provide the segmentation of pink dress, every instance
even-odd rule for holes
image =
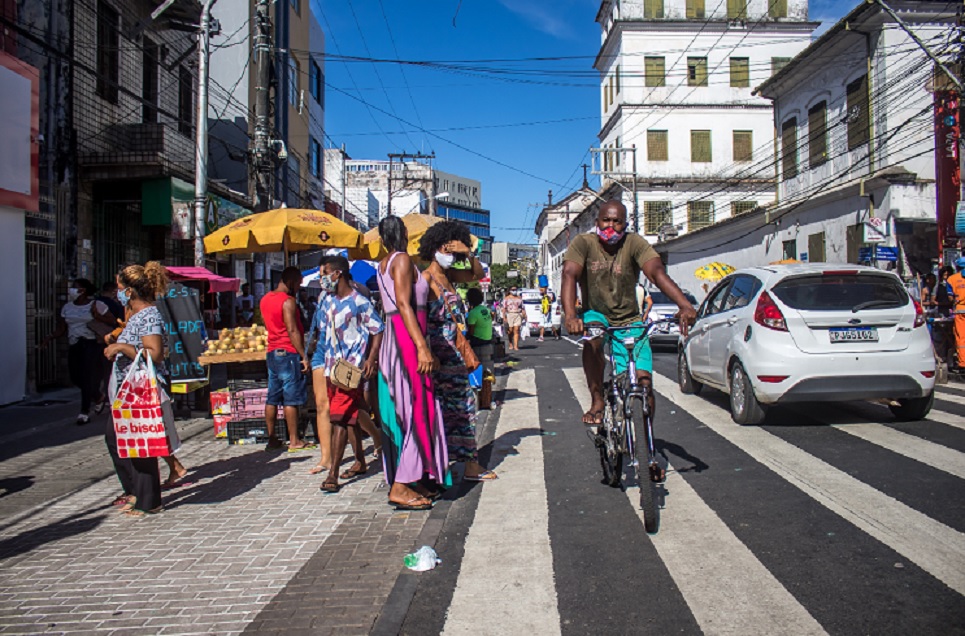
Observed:
[[[389,255],[385,274],[379,269],[378,282],[385,314],[385,330],[379,358],[378,394],[383,436],[383,459],[386,480],[389,484],[415,482],[425,477],[443,486],[451,485],[448,469],[448,454],[440,402],[436,399],[431,375],[419,374],[416,347],[397,308],[394,282],[389,274],[393,260],[399,253]],[[414,285],[412,299],[420,329],[426,335],[428,284],[413,265]]]

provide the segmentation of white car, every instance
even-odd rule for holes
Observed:
[[[696,322],[687,338],[681,341],[678,356],[678,380],[682,393],[698,394],[704,384],[729,393],[732,418],[739,424],[757,424],[764,420],[766,406],[794,402],[860,400],[886,398],[892,401],[890,408],[899,420],[916,420],[925,417],[933,405],[936,368],[934,351],[921,306],[908,295],[898,276],[870,267],[846,264],[806,263],[748,268],[731,274],[713,288],[699,308]]]
[[[541,307],[542,293],[537,289],[520,289],[519,294],[523,300],[524,308],[525,326],[529,328],[529,335],[538,335],[540,326],[543,321]]]

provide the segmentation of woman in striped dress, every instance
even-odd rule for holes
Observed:
[[[408,241],[406,228],[399,217],[388,216],[379,223],[379,234],[389,254],[379,265],[378,282],[385,314],[385,331],[379,358],[378,393],[383,432],[383,458],[386,480],[390,484],[389,503],[400,510],[423,510],[431,508],[432,504],[428,495],[450,485],[446,440],[441,410],[433,388],[431,372],[438,363],[434,358],[425,337],[427,324],[426,303],[429,288],[406,252]]]

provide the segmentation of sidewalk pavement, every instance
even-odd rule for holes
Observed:
[[[106,413],[84,428],[73,425],[76,409],[51,410],[55,418],[29,427],[10,428],[0,410],[0,485],[7,489],[0,497],[0,634],[100,634],[369,633],[401,572],[403,555],[435,538],[423,534],[429,513],[401,513],[389,507],[380,464],[371,464],[368,474],[346,483],[336,496],[319,492],[322,477],[306,474],[318,459],[317,451],[267,453],[262,446],[233,446],[209,436],[213,428],[208,418],[178,422],[184,444],[179,456],[191,472],[188,485],[165,493],[165,512],[137,520],[121,515],[109,504],[120,492],[103,441]],[[11,417],[31,418],[26,410]]]

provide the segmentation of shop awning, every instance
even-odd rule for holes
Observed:
[[[166,267],[173,280],[201,280],[207,282],[211,293],[226,292],[238,292],[240,288],[240,279],[224,277],[217,275],[202,267],[190,266],[180,267],[174,266]]]

